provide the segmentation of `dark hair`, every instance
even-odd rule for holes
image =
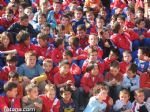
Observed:
[[[48,23],[44,23],[41,27],[43,30],[43,27],[47,27],[51,28],[51,25]]]
[[[41,13],[43,12],[39,13],[38,17],[40,17],[40,16],[45,18],[46,19],[47,18],[45,13]]]
[[[81,11],[83,14],[83,8],[80,6],[79,6],[75,9],[75,13],[77,11]]]
[[[17,78],[18,79],[19,78],[19,74],[16,72],[12,72],[14,71],[10,72],[9,72],[8,76],[10,77],[8,78]]]
[[[79,41],[80,43],[79,38],[75,37],[70,37],[69,39],[69,43],[75,47],[75,48],[79,47]]]
[[[132,7],[128,7],[127,11],[131,12],[131,13],[135,14],[135,9]]]
[[[10,91],[15,88],[17,88],[17,84],[13,82],[8,82],[4,84],[4,91],[6,92]]]
[[[137,71],[137,65],[133,63],[131,64],[127,67],[127,71],[132,71],[134,73],[138,72]]]
[[[26,19],[28,19],[28,15],[27,14],[23,14],[18,18],[22,21]]]
[[[120,14],[121,15],[119,15],[116,17],[122,20],[125,21],[125,17],[124,16]]]
[[[68,85],[65,86],[60,88],[60,94],[62,95],[64,92],[69,91],[72,95],[73,91],[72,88]]]
[[[135,24],[138,25],[143,21],[145,22],[144,19],[140,18],[138,18],[135,20]]]
[[[138,93],[143,93],[144,95],[144,90],[141,88],[138,89],[134,91],[134,95],[137,96]]]
[[[93,94],[96,95],[98,94],[103,90],[109,91],[109,89],[107,85],[103,83],[99,84],[101,85],[97,85],[93,87]]]
[[[65,65],[69,65],[70,67],[70,64],[68,60],[63,60],[59,63],[59,67],[61,67]]]
[[[66,50],[63,54],[64,56],[68,56],[73,57],[73,53],[69,50]]]
[[[6,9],[5,14],[14,14],[13,10],[11,9]]]
[[[1,34],[1,38],[4,38],[6,35],[9,39],[11,45],[13,42],[13,40],[12,33],[5,31]]]
[[[138,6],[137,11],[140,11],[144,13],[144,8],[140,7],[139,8]]]
[[[149,54],[149,48],[145,47],[140,47],[137,49],[142,51],[142,54],[144,54],[148,56]]]
[[[30,36],[29,32],[22,30],[17,34],[16,38],[19,43],[22,43],[29,38],[27,37],[31,37]]]
[[[28,84],[25,88],[26,93],[27,92],[31,92],[33,88],[37,87],[37,85],[33,83]]]
[[[119,56],[119,50],[116,48],[114,48],[109,51],[112,52],[117,56]]]
[[[105,31],[106,32],[109,31],[108,28],[104,27],[103,28],[101,32],[100,30],[100,34],[103,35]]]
[[[84,24],[81,24],[77,26],[77,30],[82,30],[86,31],[86,28]]]
[[[120,26],[119,22],[115,22],[112,27],[113,32],[115,33],[119,33],[119,29],[121,28],[121,24]]]
[[[94,70],[94,67],[96,64],[99,68],[98,63],[94,62],[90,62],[87,67],[86,70],[86,72],[90,72],[93,68]]]
[[[96,21],[100,19],[102,19],[105,23],[105,18],[100,15],[98,15],[96,19]]]
[[[110,67],[117,68],[119,68],[119,61],[115,60],[110,63]]]
[[[70,18],[68,14],[63,14],[61,17],[61,21],[62,19],[63,18],[68,18],[70,21]]]
[[[37,36],[37,38],[44,40],[48,40],[48,35],[43,33],[39,33]]]
[[[92,46],[93,47],[88,48],[88,53],[89,55],[94,52],[97,52],[98,54],[98,51],[96,47]]]
[[[61,0],[53,0],[53,3],[60,4],[62,4]]]
[[[30,6],[25,2],[22,2],[18,5],[20,6],[24,9]]]
[[[17,62],[17,60],[16,56],[14,56],[10,54],[9,53],[6,57],[6,62]]]
[[[57,48],[65,41],[61,38],[56,38],[55,40],[55,44],[56,48]]]
[[[65,30],[65,26],[61,24],[62,25],[57,25],[57,27],[55,29],[55,33],[59,35],[61,32]]]

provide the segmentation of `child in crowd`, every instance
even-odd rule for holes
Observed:
[[[96,28],[97,33],[96,34],[100,35],[101,30],[102,31],[105,24],[105,19],[103,17],[99,16],[96,18],[96,24],[97,30]]]
[[[13,82],[8,82],[4,84],[4,90],[6,94],[5,96],[1,96],[0,99],[0,110],[3,112],[7,111],[5,110],[9,111],[10,107],[12,109],[18,108],[21,108],[20,100],[21,99],[17,97],[17,93],[18,95],[17,90],[18,92],[17,88],[17,84]]]
[[[117,61],[112,61],[110,64],[110,70],[106,75],[105,79],[106,83],[109,87],[110,91],[110,95],[113,99],[114,101],[117,100],[119,93],[121,89],[121,85],[122,81],[123,78],[121,73],[120,72],[119,62]]]
[[[132,104],[129,100],[130,98],[130,94],[128,90],[124,89],[122,90],[121,90],[119,94],[119,98],[115,103],[113,107],[113,110],[116,112],[121,112],[119,111],[124,112],[132,112]]]
[[[51,84],[47,84],[45,87],[45,94],[40,95],[41,100],[42,98],[43,104],[42,112],[46,112],[50,111],[54,112],[52,111],[56,112],[60,112],[60,103],[59,99],[56,98],[56,89],[55,85]]]
[[[107,106],[105,102],[103,101],[106,100],[108,93],[108,88],[105,86],[100,87],[100,88],[96,86],[97,87],[93,88],[94,96],[90,98],[89,102],[87,106],[83,112],[95,112],[100,111],[104,112],[106,110],[106,106]]]
[[[27,95],[22,98],[22,108],[25,109],[27,108],[30,109],[30,112],[36,112],[34,111],[39,112],[43,111],[42,110],[42,103],[43,103],[41,98],[38,97],[38,88],[35,84],[31,83],[32,84],[28,84],[25,89],[25,90],[27,94]]]
[[[147,109],[145,101],[144,102],[145,97],[143,89],[139,89],[135,90],[135,96],[134,94],[135,100],[132,105],[134,105],[132,107],[132,111],[137,112],[146,112],[150,111]]]
[[[66,86],[60,88],[60,93],[62,98],[60,102],[60,112],[64,112],[69,111],[74,112],[78,112],[78,109],[76,104],[72,98],[73,91],[70,86],[66,85]]]

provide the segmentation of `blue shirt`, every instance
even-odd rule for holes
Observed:
[[[44,73],[44,71],[42,67],[38,64],[34,65],[36,66],[32,68],[27,67],[26,64],[22,64],[19,68],[18,66],[18,71],[17,69],[18,74],[22,76],[26,76],[30,79],[31,79],[38,76],[43,73]]]
[[[91,97],[87,106],[83,112],[105,112],[106,108],[106,106],[107,106],[105,102],[99,102],[97,98],[94,96],[92,97]]]

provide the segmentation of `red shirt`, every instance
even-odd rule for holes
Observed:
[[[8,48],[4,48],[3,51],[14,50],[15,48],[15,46],[11,44],[10,44],[6,47]]]
[[[0,96],[0,108],[1,112],[5,112],[6,110],[4,108],[5,106],[9,108],[21,108],[20,99],[19,98],[15,98],[14,100],[13,107],[11,106],[12,98],[8,98],[7,96]]]
[[[127,5],[121,2],[122,1],[118,1],[116,2],[115,0],[114,2],[110,4],[110,8],[112,9],[117,8],[121,8],[123,10]]]
[[[108,81],[108,82],[113,80],[114,79],[118,82],[122,82],[123,78],[123,75],[120,73],[119,73],[115,76],[108,72],[106,75],[106,76],[105,80]]]
[[[95,76],[91,76],[90,73],[85,73],[82,78],[81,81],[81,87],[86,91],[84,92],[89,93],[92,88],[97,84],[95,83],[103,82],[103,76],[101,75]]]
[[[138,33],[137,33],[132,30],[128,30],[128,29],[124,32],[126,32],[127,35],[128,33],[128,39],[129,37],[130,41],[138,40],[139,38],[139,37]]]
[[[104,70],[109,70],[110,68],[110,63],[115,60],[117,59],[109,59],[108,57],[104,59]]]
[[[132,49],[132,44],[129,38],[130,38],[128,34],[124,33],[122,34],[113,34],[111,37],[112,42],[119,48],[123,48],[122,49],[131,51]]]
[[[47,78],[53,85],[54,83],[54,70],[53,69],[49,72],[45,72],[47,76]]]
[[[65,76],[61,76],[59,72],[55,74],[54,77],[54,84],[59,85],[57,84],[62,84],[68,81],[69,80],[71,80],[74,84],[75,81],[73,75],[70,73],[66,74]]]
[[[63,59],[63,55],[64,49],[55,48],[52,52],[52,58],[53,62],[57,64]]]
[[[126,68],[131,64],[124,61],[123,61],[119,63],[121,64],[119,65],[120,67],[120,71],[122,74],[126,73]]]
[[[130,21],[125,21],[125,26],[129,27],[127,28],[132,28],[132,30],[135,26],[135,23],[134,23]]]
[[[140,87],[143,88],[150,88],[150,75],[149,75],[146,73],[145,73],[141,75],[140,78]]]
[[[89,42],[88,44],[88,35],[85,35],[85,36],[81,38],[82,37],[77,36],[79,39],[79,43],[81,48],[84,49],[87,45],[88,47]]]
[[[43,104],[42,112],[52,112],[50,111],[52,108],[53,112],[59,112],[60,110],[60,101],[59,100],[55,98],[54,100],[50,100],[45,94],[41,95],[40,96],[41,100],[42,98]]]

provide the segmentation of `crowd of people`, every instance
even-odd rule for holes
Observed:
[[[62,0],[1,0],[0,3],[0,112],[84,112],[150,112],[150,31],[150,8],[145,10],[146,1],[142,0]],[[143,16],[146,11],[148,15],[148,17]]]

